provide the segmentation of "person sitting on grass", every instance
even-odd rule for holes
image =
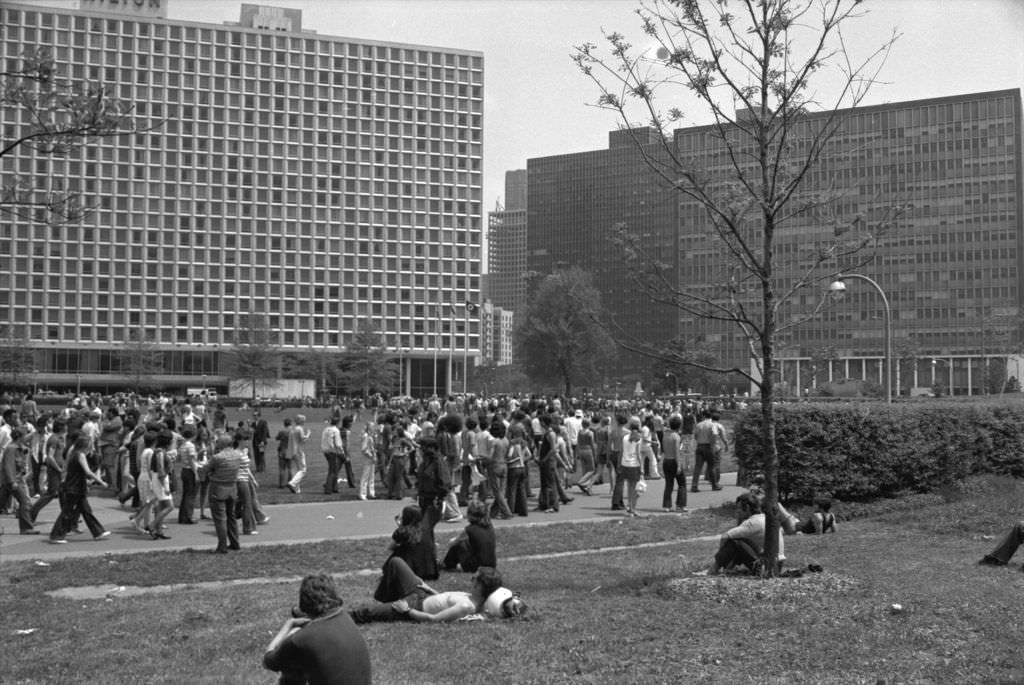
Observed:
[[[1003,566],[1007,565],[1021,544],[1024,543],[1024,520],[1017,522],[1003,538],[991,553],[987,554],[978,562],[980,565],[993,566]]]
[[[281,673],[279,685],[367,685],[372,682],[370,657],[366,642],[348,614],[342,610],[343,601],[338,594],[333,578],[325,574],[306,575],[301,584],[298,610],[282,626],[268,646],[263,658],[264,668]]]
[[[782,531],[787,534],[796,534],[800,526],[799,518],[789,512],[780,502],[776,502],[776,507]],[[749,482],[748,491],[757,497],[763,507],[766,495],[765,488],[765,477],[763,473],[755,473],[750,476]]]
[[[490,567],[480,567],[473,576],[470,592],[434,592],[423,583],[399,557],[390,557],[384,573],[391,578],[400,592],[407,591],[404,598],[393,602],[366,606],[355,609],[350,613],[355,623],[411,621],[418,622],[450,622],[497,608],[500,614],[492,617],[510,617],[523,615],[526,607],[524,603],[504,588],[502,578],[498,571]],[[487,603],[494,593],[500,593],[493,602]]]
[[[808,519],[798,528],[797,532],[804,534],[821,534],[831,532],[836,533],[836,518],[834,514],[830,512],[832,501],[830,497],[817,497],[813,500],[814,506],[814,511]]]
[[[444,570],[453,571],[460,567],[463,572],[473,572],[482,567],[496,567],[496,543],[494,529],[490,519],[487,504],[478,500],[474,500],[469,504],[467,515],[469,523],[450,546],[443,561]]]
[[[723,570],[732,570],[739,566],[743,566],[753,572],[764,551],[765,525],[765,515],[762,510],[761,503],[757,496],[749,492],[737,497],[736,502],[739,509],[739,524],[722,534],[719,547],[709,572],[712,576]],[[782,531],[780,527],[778,540],[779,546],[779,564],[785,560]]]

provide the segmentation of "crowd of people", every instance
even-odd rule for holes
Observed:
[[[697,491],[701,475],[717,490],[722,455],[730,443],[715,409],[690,402],[630,402],[506,396],[487,400],[471,397],[335,402],[318,438],[327,469],[322,492],[334,495],[344,483],[362,499],[414,497],[430,520],[461,521],[471,499],[487,502],[490,518],[509,519],[533,512],[552,513],[574,500],[573,490],[588,496],[596,484],[610,484],[613,509],[636,517],[638,494],[649,480],[664,478],[663,510],[685,512],[687,492]],[[315,439],[303,413],[284,415],[282,428],[274,436],[260,406],[251,409],[252,419],[229,423],[224,407],[198,396],[142,398],[129,394],[76,396],[58,411],[42,412],[31,394],[19,398],[0,398],[3,422],[0,426],[0,509],[7,511],[14,501],[22,534],[36,534],[35,521],[42,509],[57,499],[62,510],[49,538],[59,545],[84,522],[95,538],[108,535],[92,513],[87,496],[92,485],[106,490],[132,509],[134,530],[155,540],[171,539],[167,522],[178,500],[177,523],[186,526],[211,517],[218,531],[218,553],[239,548],[239,535],[258,535],[257,526],[270,521],[260,503],[256,474],[267,470],[268,452],[277,454],[278,487],[299,495],[306,484],[309,445]],[[364,424],[358,436],[352,434],[356,420]],[[693,462],[690,488],[685,484]]]
[[[256,525],[270,521],[260,505],[254,473],[265,469],[264,448],[270,429],[257,410],[252,421],[229,425],[223,406],[206,407],[200,397],[144,399],[128,394],[104,397],[96,395],[77,396],[57,411],[42,411],[30,393],[15,403],[8,397],[0,398],[0,511],[15,511],[21,535],[40,534],[35,524],[41,511],[56,499],[61,510],[49,533],[50,543],[65,544],[69,534],[79,533],[81,521],[98,541],[110,535],[94,515],[88,497],[97,487],[133,510],[130,519],[136,531],[155,540],[169,540],[167,521],[178,493],[178,525],[194,525],[198,519],[212,518],[218,537],[217,553],[240,548],[237,522],[241,521],[242,534],[257,535]]]

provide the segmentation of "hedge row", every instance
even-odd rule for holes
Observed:
[[[958,482],[972,474],[993,473],[1024,477],[1024,408],[1019,402],[989,401],[894,404],[866,403],[777,405],[775,409],[776,439],[779,455],[779,493],[784,498],[803,502],[824,493],[846,500],[893,496],[906,492],[931,492]],[[734,429],[736,461],[746,473],[763,470],[760,406],[755,406],[738,416]]]

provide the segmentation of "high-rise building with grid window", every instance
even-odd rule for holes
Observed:
[[[875,259],[855,270],[879,283],[891,304],[894,356],[893,393],[904,395],[938,385],[955,394],[998,392],[1006,375],[1020,377],[1020,346],[1024,339],[1024,130],[1020,89],[1013,89],[862,107],[850,112],[807,180],[806,190],[842,189],[846,194],[833,205],[836,219],[877,218],[884,208],[907,203],[910,207],[878,242]],[[640,141],[655,155],[661,145],[648,129],[612,132],[608,149],[528,160],[528,268],[546,274],[561,265],[578,265],[592,273],[610,315],[652,343],[694,337],[711,348],[725,367],[749,368],[749,341],[734,325],[656,308],[627,282],[620,251],[607,237],[616,223],[623,223],[640,235],[644,247],[659,256],[680,287],[699,289],[713,299],[733,264],[713,242],[711,224],[701,203],[661,187],[639,154]],[[851,378],[884,384],[885,319],[881,297],[864,283],[850,281],[844,302],[830,304],[821,315],[779,338],[782,390],[799,396],[823,382]],[[776,234],[774,264],[779,283],[793,283],[807,266],[808,249],[826,247],[836,235],[828,218],[797,216]],[[732,178],[733,170],[720,135],[711,125],[677,130],[669,144],[716,182]],[[812,312],[828,286],[801,290],[781,316],[787,320]],[[738,377],[735,383],[722,382],[721,391],[743,391],[750,387]],[[809,114],[805,126],[816,127],[827,113]],[[794,145],[806,139],[806,129],[797,129]],[[834,264],[835,269],[850,268],[852,262]]]
[[[319,35],[303,27],[300,11],[243,4],[239,23],[217,25],[165,19],[167,0],[125,3],[91,0],[78,9],[6,3],[0,8],[4,61],[13,68],[24,50],[47,47],[72,81],[102,81],[133,106],[135,118],[147,131],[98,140],[65,157],[40,155],[24,145],[0,159],[0,173],[83,193],[99,204],[83,221],[56,226],[16,219],[0,223],[0,318],[22,332],[34,350],[38,383],[117,389],[117,352],[135,336],[156,343],[164,363],[156,382],[167,387],[226,384],[223,362],[236,330],[253,316],[263,318],[284,350],[340,350],[364,323],[378,329],[389,352],[403,361],[403,391],[421,395],[456,388],[466,356],[479,354],[478,323],[472,317],[439,315],[450,306],[480,301],[483,56],[477,52]],[[6,107],[0,113],[4,141],[16,137],[25,113]]]

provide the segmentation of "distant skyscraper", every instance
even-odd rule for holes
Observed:
[[[992,356],[1006,352],[1006,337],[1019,335],[1024,273],[1024,172],[1021,149],[1022,137],[1021,92],[1015,89],[858,108],[852,112],[808,180],[807,189],[834,187],[849,190],[834,206],[836,218],[848,220],[877,213],[881,207],[908,202],[912,208],[880,242],[875,260],[857,270],[879,282],[892,304],[897,355],[902,357],[899,386],[902,390],[929,385],[935,373],[957,392],[981,392]],[[642,312],[643,298],[628,287],[622,267],[604,236],[616,222],[624,222],[675,269],[680,286],[712,288],[722,280],[728,263],[711,244],[709,219],[697,202],[661,188],[650,176],[628,132],[613,132],[608,150],[529,160],[528,268],[545,273],[560,264],[579,265],[593,273],[606,307],[621,321],[634,321],[639,332],[650,318]],[[783,380],[795,393],[827,378],[852,377],[882,382],[884,331],[881,301],[868,286],[850,281],[845,301],[825,308],[823,315],[780,340],[780,354],[802,360],[800,369],[784,369]],[[750,354],[746,339],[733,325],[690,317],[676,310],[670,323],[658,317],[644,335],[649,342],[696,335],[712,347],[725,365],[747,367]],[[780,284],[794,280],[803,264],[799,255],[811,245],[832,240],[832,225],[821,219],[796,219],[776,236],[776,271]],[[711,126],[676,130],[673,143],[679,154],[720,179],[730,173],[724,147]],[[822,292],[803,290],[786,316],[810,311]]]
[[[642,145],[647,154],[660,158],[663,153],[655,131],[648,128],[610,132],[608,149],[528,160],[527,270],[542,276],[568,266],[577,266],[591,273],[602,298],[602,306],[621,336],[633,337],[650,342],[671,340],[678,335],[678,311],[654,303],[631,284],[625,269],[624,250],[614,240],[615,228],[621,224],[641,236],[645,248],[674,268],[678,258],[677,198],[660,184],[645,162],[637,145]],[[626,356],[617,371],[636,371],[649,362]]]
[[[527,210],[526,191],[526,170],[506,171],[505,182],[506,205],[490,213],[488,224],[488,261],[487,296],[498,307],[513,311],[525,301],[527,264],[526,223]]]
[[[226,385],[221,359],[237,328],[252,316],[262,317],[286,350],[340,350],[362,324],[373,324],[392,353],[407,360],[404,389],[418,395],[444,391],[468,349],[474,357],[480,348],[476,317],[442,315],[450,303],[478,302],[482,241],[481,187],[483,56],[477,52],[318,35],[302,25],[301,11],[243,4],[238,24],[215,25],[165,19],[167,0],[138,3],[86,0],[82,9],[3,4],[0,20],[8,64],[25,51],[47,46],[72,80],[108,82],[117,96],[135,104],[135,115],[152,131],[100,140],[65,157],[40,155],[24,145],[1,159],[4,182],[16,173],[99,200],[99,208],[80,223],[49,227],[13,218],[0,224],[0,319],[24,332],[34,349],[40,383],[117,388],[117,350],[134,335],[155,342],[163,355],[162,385],[192,387],[201,375],[211,385]],[[5,141],[17,133],[26,113],[5,106],[0,113]]]

